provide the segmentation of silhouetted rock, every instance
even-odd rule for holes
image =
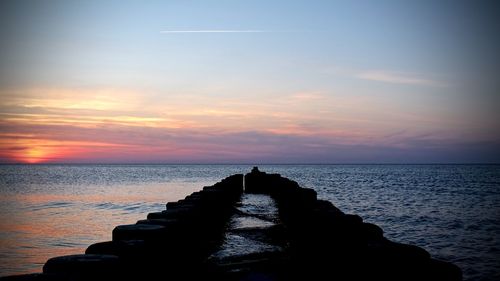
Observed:
[[[34,273],[32,274],[27,274],[8,276],[4,277],[0,277],[0,280],[5,281],[67,281],[68,279],[69,278],[59,275],[48,274],[38,273]]]
[[[162,240],[166,237],[167,229],[163,226],[159,225],[143,224],[131,224],[129,225],[122,225],[115,227],[113,231],[112,236],[113,241],[128,240],[153,240],[158,241]]]
[[[49,259],[45,264],[43,268],[43,273],[70,277],[71,279],[78,280],[100,280],[106,278],[116,278],[121,276],[119,258],[116,256],[108,255],[84,254],[82,255],[74,255],[62,256]]]
[[[91,245],[86,249],[85,253],[90,254],[113,255],[121,258],[126,257],[134,257],[142,255],[147,251],[147,246],[144,240],[121,240],[119,241],[109,241],[96,243]]]
[[[428,274],[429,278],[428,280],[453,281],[458,280],[462,280],[462,273],[461,269],[457,266],[451,263],[439,260],[431,259],[430,261],[429,270]]]

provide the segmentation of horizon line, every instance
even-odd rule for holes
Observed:
[[[123,163],[115,162],[97,162],[93,163],[89,162],[56,162],[34,163],[12,162],[10,163],[4,162],[0,164],[1,165],[252,165],[256,166],[265,165],[500,165],[500,162],[435,162],[421,163],[403,162],[397,163],[393,162],[389,163],[366,163],[361,162],[357,163],[158,163],[146,162],[142,163],[134,162],[121,162]]]

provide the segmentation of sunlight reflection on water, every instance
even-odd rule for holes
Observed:
[[[133,223],[140,219],[144,219],[148,212],[157,211],[165,208],[164,203],[180,199],[202,187],[199,183],[171,182],[164,184],[152,184],[114,187],[108,185],[109,192],[94,194],[24,194],[4,195],[0,200],[0,265],[0,275],[39,272],[47,259],[54,256],[83,253],[90,244],[111,239],[112,230],[116,225]]]

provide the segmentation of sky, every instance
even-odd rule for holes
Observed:
[[[497,75],[500,71],[500,7],[494,1],[108,1],[7,0],[0,3],[0,163],[399,163],[500,163],[500,80]]]

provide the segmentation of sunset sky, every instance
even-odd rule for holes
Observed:
[[[500,162],[500,36],[500,10],[494,1],[50,1],[21,1],[0,1],[0,163],[441,163]]]

